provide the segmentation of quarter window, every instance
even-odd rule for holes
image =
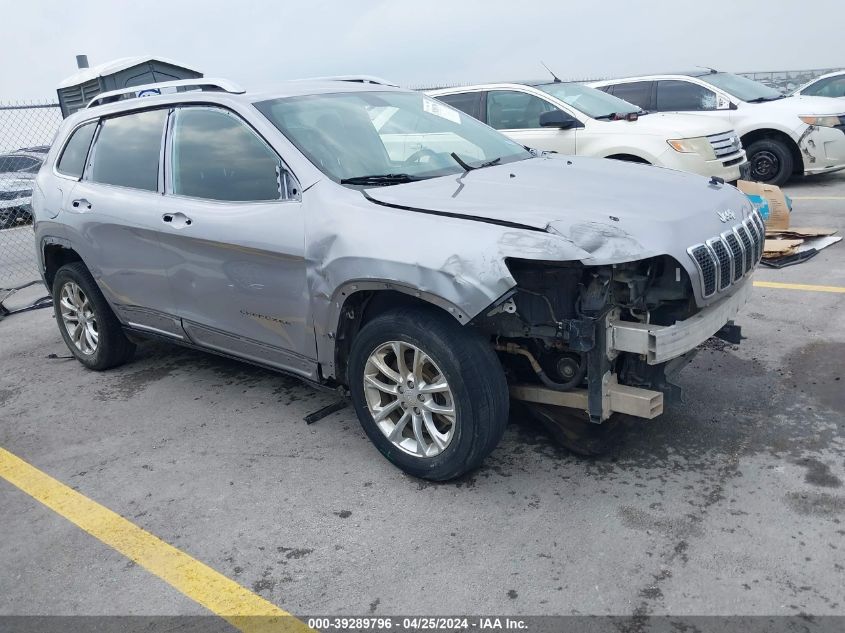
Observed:
[[[612,87],[612,94],[616,97],[640,107],[645,110],[651,109],[651,93],[654,82],[648,81],[639,81],[633,82],[617,84]]]
[[[555,106],[540,98],[530,94],[516,91],[490,91],[487,96],[487,123],[495,129],[529,129],[540,128],[539,119],[540,115],[546,112],[556,110]]]
[[[183,108],[178,114],[173,136],[173,193],[212,200],[235,201],[255,201],[278,200],[287,174],[283,173],[280,160],[255,133],[237,118],[222,111],[203,108]]]
[[[104,120],[94,146],[89,178],[94,182],[152,191],[157,191],[161,144],[167,114],[167,110],[153,110],[116,117]]]
[[[662,112],[669,111],[708,111],[717,109],[717,98],[714,92],[699,85],[690,82],[674,80],[658,81],[657,90],[657,110]]]
[[[59,173],[76,178],[81,177],[91,140],[96,129],[96,121],[92,121],[76,129],[67,143],[58,162],[56,169]]]

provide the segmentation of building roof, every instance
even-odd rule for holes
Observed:
[[[75,73],[61,81],[57,87],[59,89],[84,83],[93,79],[121,71],[134,66],[155,61],[199,72],[201,72],[190,67],[167,58],[155,57],[147,55],[120,58],[107,62],[79,70]]]

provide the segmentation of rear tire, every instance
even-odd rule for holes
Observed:
[[[366,434],[384,456],[395,465],[410,475],[436,481],[449,480],[475,469],[499,443],[507,423],[509,400],[507,383],[500,362],[488,342],[472,328],[461,326],[453,319],[432,309],[403,308],[378,316],[363,327],[352,343],[348,371],[352,400],[358,417]],[[399,364],[400,354],[405,365]]]
[[[133,357],[136,347],[125,335],[120,324],[86,266],[81,261],[63,265],[56,273],[53,284],[53,298],[55,317],[63,339],[74,357],[89,369],[101,371],[126,363]]]
[[[750,180],[780,186],[784,185],[793,174],[794,164],[794,159],[789,147],[783,142],[777,139],[766,138],[753,142],[747,149],[747,154],[750,166]]]

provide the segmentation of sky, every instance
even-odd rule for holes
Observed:
[[[76,71],[75,54],[87,54],[92,65],[125,56],[150,55],[170,58],[212,77],[226,77],[250,89],[267,89],[280,80],[340,74],[374,74],[410,87],[544,77],[541,59],[563,79],[584,79],[687,69],[699,64],[734,71],[758,71],[845,67],[845,41],[842,34],[841,0],[815,0],[811,3],[788,0],[601,0],[573,2],[562,0],[308,0],[135,0],[0,0],[0,15],[4,16],[3,45],[0,55],[0,102],[54,99],[56,84]]]

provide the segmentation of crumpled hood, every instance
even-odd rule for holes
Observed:
[[[730,185],[713,185],[705,177],[657,167],[596,158],[548,156],[477,170],[464,174],[387,187],[366,189],[366,196],[383,204],[460,216],[493,223],[514,224],[558,235],[572,242],[584,252],[582,260],[585,264],[601,264],[631,261],[661,254],[669,254],[686,263],[686,248],[719,234],[731,225],[722,222],[718,214],[731,210],[739,223],[751,212],[752,206],[746,197]]]

